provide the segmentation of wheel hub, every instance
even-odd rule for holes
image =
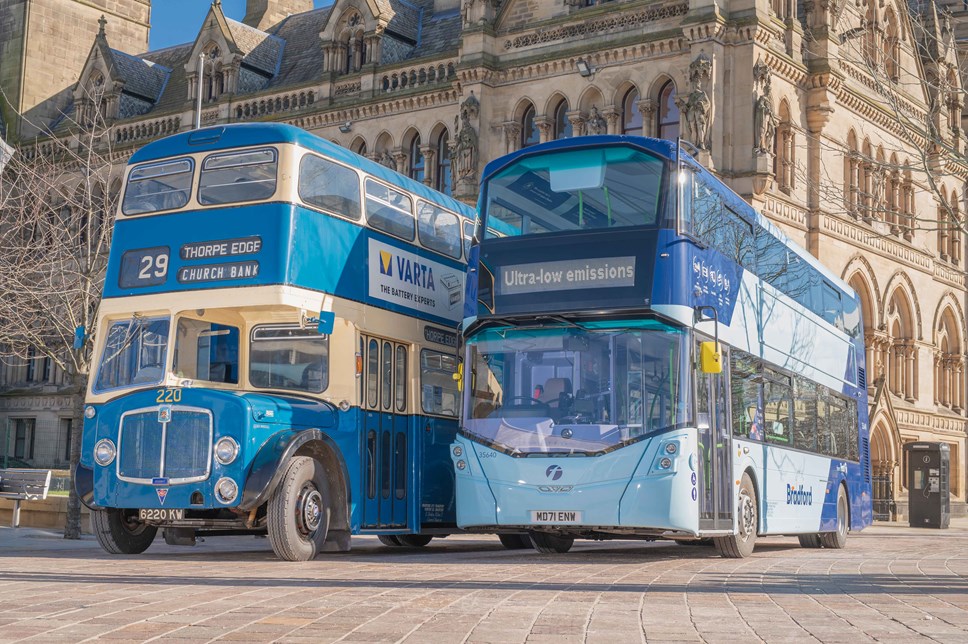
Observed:
[[[305,535],[309,535],[319,528],[321,523],[322,509],[322,498],[320,493],[313,485],[307,485],[300,493],[297,508],[297,522],[300,532]]]
[[[755,532],[755,510],[753,501],[747,494],[742,494],[741,497],[742,502],[740,528],[742,536],[746,538]]]

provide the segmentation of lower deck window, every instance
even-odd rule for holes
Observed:
[[[256,387],[302,391],[312,393],[322,393],[328,386],[329,356],[329,337],[309,329],[302,329],[297,326],[259,326],[253,331],[250,349],[249,381]]]
[[[456,357],[430,350],[423,350],[421,354],[421,372],[420,376],[422,409],[425,413],[456,417],[458,412],[458,404],[459,394],[453,375],[456,371]]]

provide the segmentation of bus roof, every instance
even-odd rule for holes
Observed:
[[[481,183],[482,189],[488,179],[521,158],[534,154],[595,147],[606,145],[628,145],[656,154],[670,161],[676,161],[676,143],[666,140],[640,136],[612,135],[593,135],[555,140],[521,149],[490,162],[485,167]],[[727,204],[737,211],[743,217],[763,227],[789,247],[809,265],[819,271],[826,280],[855,299],[856,295],[853,289],[798,243],[792,240],[777,226],[753,207],[695,159],[683,148],[679,153],[701,172],[704,178],[713,182],[720,188]],[[484,204],[480,201],[478,210],[483,210]],[[484,199],[483,189],[479,198]]]
[[[280,123],[246,123],[212,127],[177,134],[149,143],[134,153],[129,161],[130,165],[188,154],[262,145],[293,144],[361,169],[368,174],[404,189],[420,197],[456,212],[462,216],[471,219],[475,218],[475,210],[465,204],[431,189],[423,184],[391,170],[380,164],[360,156],[343,147],[294,126]]]

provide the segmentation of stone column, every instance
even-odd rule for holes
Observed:
[[[585,118],[580,110],[574,110],[566,113],[566,117],[571,124],[573,129],[573,137],[583,136],[585,133]]]
[[[906,372],[906,379],[904,393],[906,400],[910,401],[914,401],[916,397],[916,377],[915,356],[917,349],[913,342],[908,342],[904,348],[904,356]]]
[[[607,124],[607,133],[613,135],[622,134],[621,114],[615,106],[610,106],[603,109],[601,113]]]
[[[428,186],[433,187],[437,180],[436,147],[432,145],[421,146],[420,150],[424,159],[424,173],[425,175],[423,183]]]
[[[554,124],[552,119],[546,116],[535,117],[535,124],[540,133],[540,142],[543,143],[552,140],[553,132],[553,126]]]
[[[396,165],[396,171],[401,174],[408,175],[407,160],[408,162],[408,154],[401,148],[399,147],[392,150],[391,153],[393,159]]]
[[[656,118],[657,116],[658,104],[656,100],[651,98],[640,98],[637,107],[642,115],[643,123],[643,134],[646,136],[658,136],[658,128]]]
[[[521,124],[515,121],[502,122],[502,126],[505,137],[505,153],[510,153],[517,150],[519,146],[522,133],[522,128]]]

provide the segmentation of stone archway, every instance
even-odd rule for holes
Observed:
[[[888,422],[882,416],[872,427],[870,439],[870,457],[872,480],[872,495],[874,519],[886,521],[895,520],[897,515],[896,494],[900,488],[898,477],[898,462],[896,448]]]

